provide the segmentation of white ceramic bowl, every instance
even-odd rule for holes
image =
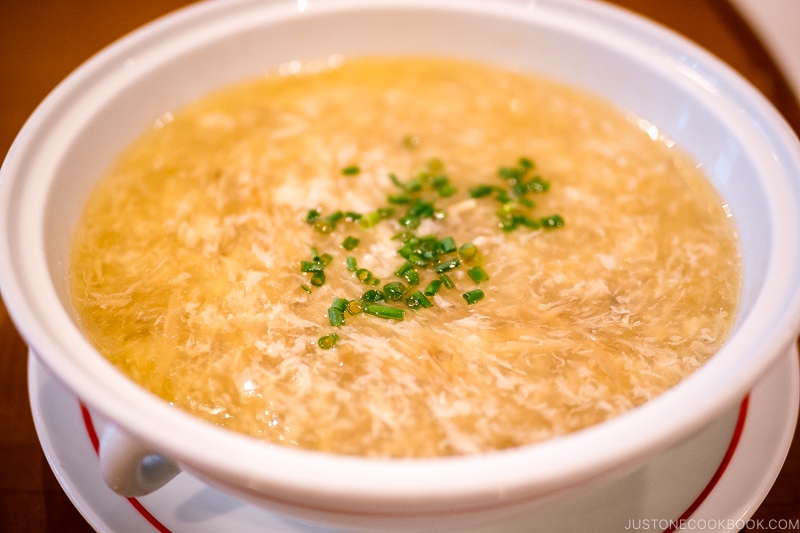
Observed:
[[[0,180],[0,288],[12,318],[40,361],[109,424],[108,449],[138,443],[134,450],[155,453],[223,490],[305,520],[369,530],[406,530],[423,526],[450,531],[468,524],[494,521],[497,527],[520,509],[534,517],[544,503],[568,501],[621,477],[680,442],[688,442],[708,424],[734,409],[748,389],[791,347],[800,331],[800,153],[797,140],[777,112],[745,81],[706,52],[662,28],[619,10],[590,1],[344,0],[235,0],[195,5],[142,28],[103,51],[66,79],[39,107],[22,130],[3,165]],[[161,115],[220,86],[296,59],[320,58],[336,52],[346,55],[417,52],[474,58],[541,73],[594,92],[649,121],[698,161],[728,203],[740,230],[746,275],[741,312],[730,341],[699,371],[657,399],[614,420],[541,444],[477,456],[426,460],[382,460],[345,457],[266,445],[212,426],[170,407],[118,373],[83,337],[74,320],[67,282],[67,258],[71,234],[90,188],[118,153]]]

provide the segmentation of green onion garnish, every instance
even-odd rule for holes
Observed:
[[[337,297],[335,297],[330,307],[335,308],[343,312],[346,308],[349,302],[348,300],[343,298]]]
[[[484,296],[484,292],[480,289],[475,289],[462,294],[462,296],[469,306],[482,299]]]
[[[327,311],[328,318],[331,325],[335,327],[339,327],[345,324],[344,315],[342,310],[336,307],[329,307]]]
[[[403,144],[408,150],[413,150],[419,147],[421,143],[421,137],[414,135],[406,135],[403,139]]]
[[[470,243],[465,243],[458,248],[459,256],[463,259],[468,260],[473,258],[477,255],[478,249],[474,244]]]
[[[322,349],[327,350],[333,348],[338,340],[338,335],[334,333],[318,338],[318,346]]]
[[[437,274],[441,274],[447,272],[456,268],[460,266],[461,262],[458,258],[454,258],[437,265],[434,270]]]
[[[540,221],[541,225],[546,229],[552,229],[564,226],[564,221],[562,217],[556,214],[557,215],[552,215],[548,217],[542,218]]]
[[[346,266],[348,271],[356,271],[357,269],[357,262],[355,257],[349,256],[345,259]]]
[[[364,302],[374,303],[378,302],[385,301],[385,297],[383,292],[376,290],[372,289],[365,292],[361,297],[361,301]]]
[[[303,291],[309,294],[313,293],[312,292],[312,289],[305,284],[302,284],[300,287]]]
[[[443,283],[443,281],[439,279],[433,279],[428,285],[425,289],[424,294],[429,297],[435,296]]]
[[[326,278],[323,271],[313,272],[313,273],[310,279],[310,282],[312,286],[318,287],[322,286],[325,282]]]
[[[360,314],[363,310],[363,306],[361,300],[351,300],[348,304],[346,309],[349,314],[354,316]]]
[[[457,248],[455,240],[452,237],[448,236],[443,238],[439,242],[440,252],[446,254],[456,252]]]
[[[342,244],[342,246],[345,250],[350,251],[354,249],[359,245],[360,241],[359,239],[351,236],[345,238]]]
[[[480,283],[480,282],[489,280],[489,276],[481,266],[475,266],[468,270],[468,274],[471,279],[476,283]]]
[[[416,290],[410,295],[405,299],[405,303],[408,307],[413,309],[420,308],[428,308],[433,305],[428,298],[424,295],[422,291]]]
[[[320,215],[319,211],[315,209],[310,209],[312,210],[309,210],[305,218],[306,223],[312,224],[317,220],[319,219]]]
[[[405,310],[375,303],[367,303],[363,305],[363,313],[381,318],[397,320],[403,320],[405,316]]]
[[[342,175],[349,176],[358,175],[361,171],[359,166],[355,165],[351,165],[351,166],[344,167],[341,171]]]
[[[495,189],[492,185],[479,185],[469,190],[470,197],[475,198],[482,198],[490,195]]]
[[[383,290],[386,300],[393,301],[397,301],[401,300],[407,289],[406,285],[399,281],[397,282],[392,282],[385,284]]]
[[[452,280],[448,275],[443,273],[444,274],[440,274],[439,278],[442,282],[446,288],[451,289],[455,287],[455,284]]]
[[[301,271],[305,273],[312,272],[319,272],[323,271],[324,267],[323,262],[314,261],[310,261],[302,260],[300,265]]]

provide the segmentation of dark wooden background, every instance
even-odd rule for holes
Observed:
[[[14,137],[35,107],[55,85],[81,63],[104,46],[148,21],[188,3],[183,0],[1,0],[0,5],[0,155],[5,155]],[[27,348],[17,334],[0,300],[0,531],[7,533],[88,532],[93,530],[82,518],[60,488],[43,455],[34,430],[27,396],[26,375]],[[796,132],[800,132],[800,109],[782,74],[757,37],[734,9],[725,0],[614,0],[613,2],[657,21],[683,34],[708,49],[739,71],[761,90],[785,116]],[[772,490],[754,518],[800,520],[800,439],[796,438],[786,463]]]

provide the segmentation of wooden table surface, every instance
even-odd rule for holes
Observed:
[[[35,107],[57,83],[82,62],[107,44],[152,19],[188,3],[181,0],[5,0],[0,5],[0,154],[6,153],[14,137]],[[59,486],[44,457],[33,426],[26,385],[27,348],[17,333],[0,300],[0,531],[8,533],[71,532],[92,531]],[[615,0],[614,2],[657,21],[683,34],[708,49],[739,71],[761,90],[784,115],[795,130],[800,133],[800,110],[783,76],[759,40],[732,7],[723,0]],[[800,517],[800,440],[796,437],[787,460],[775,484],[754,517],[765,521],[772,519],[797,522]]]

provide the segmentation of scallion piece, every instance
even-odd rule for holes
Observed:
[[[541,219],[540,220],[541,225],[546,229],[552,229],[564,226],[564,219],[559,215],[555,214]]]
[[[316,272],[313,272],[312,277],[311,275],[310,281],[311,285],[317,287],[324,285],[326,278],[324,272],[320,271]]]
[[[317,220],[319,219],[320,215],[319,211],[315,209],[310,209],[312,210],[309,210],[305,218],[306,223],[312,224]]]
[[[322,349],[327,350],[333,348],[338,340],[338,335],[334,333],[318,338],[318,346]]]
[[[441,253],[447,254],[457,251],[457,246],[455,241],[452,236],[448,236],[443,238],[439,242],[439,246]]]
[[[375,303],[367,303],[363,305],[363,313],[381,318],[402,321],[405,316],[405,310],[403,309],[393,307]]]
[[[309,294],[313,293],[312,292],[312,289],[305,284],[302,284],[300,287],[303,291]]]
[[[469,190],[469,194],[471,198],[481,198],[489,196],[495,189],[495,187],[488,185],[479,185]]]
[[[460,266],[461,262],[458,258],[454,258],[437,265],[434,270],[438,274],[442,274],[446,272],[450,271]]]
[[[469,306],[481,300],[484,296],[484,292],[480,289],[475,289],[462,294],[462,296]]]
[[[439,278],[442,282],[446,288],[451,289],[455,287],[455,284],[452,280],[448,275],[443,273],[444,274],[440,274]]]
[[[425,289],[424,294],[429,297],[435,296],[443,283],[443,281],[439,279],[433,279],[428,285]]]
[[[363,303],[359,300],[351,300],[347,306],[347,311],[349,314],[354,316],[360,314],[363,310]]]
[[[366,285],[373,286],[380,284],[380,280],[373,275],[368,269],[360,268],[355,271],[356,278]]]
[[[359,239],[348,235],[342,243],[342,247],[347,251],[351,251],[359,245],[360,241]]]
[[[471,279],[476,283],[480,283],[480,282],[489,280],[489,276],[481,266],[474,266],[468,270],[468,274]]]
[[[384,285],[383,290],[386,300],[393,301],[397,301],[401,300],[407,289],[406,285],[399,281],[397,282],[391,282]]]
[[[419,285],[419,275],[418,271],[412,268],[408,270],[404,273],[402,277],[407,281],[409,285]]]
[[[324,266],[321,262],[315,261],[309,261],[303,260],[300,265],[301,269],[301,272],[307,273],[312,272],[320,272],[324,270]]]
[[[344,318],[344,314],[342,310],[336,307],[328,307],[327,313],[331,326],[338,327],[342,326],[345,322]]]
[[[428,308],[432,306],[432,302],[426,297],[422,291],[416,290],[410,295],[405,299],[405,303],[408,307],[413,309],[420,308]]]
[[[385,297],[384,292],[372,289],[365,292],[361,297],[361,301],[364,302],[374,303],[378,302],[385,301]]]
[[[344,167],[341,171],[342,175],[349,176],[351,176],[358,175],[361,171],[360,167],[356,165],[349,165],[351,166]]]
[[[344,312],[348,304],[349,303],[347,299],[342,298],[338,297],[335,297],[330,307],[333,308],[339,309],[340,311]]]
[[[468,260],[474,258],[477,254],[478,250],[476,246],[472,243],[465,243],[458,248],[459,256],[463,259]]]
[[[347,270],[352,272],[357,270],[357,262],[355,257],[349,256],[345,259]]]

